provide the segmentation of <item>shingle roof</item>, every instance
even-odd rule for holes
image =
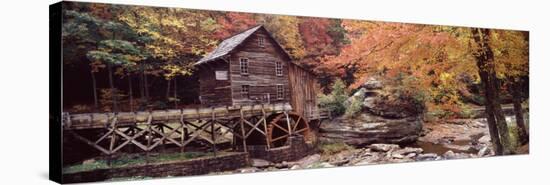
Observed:
[[[260,28],[263,26],[259,25],[254,27],[243,32],[226,39],[220,43],[216,49],[195,63],[195,65],[199,65],[219,58],[223,56],[228,54],[251,35],[255,32]]]

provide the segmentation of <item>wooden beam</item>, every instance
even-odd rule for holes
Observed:
[[[264,134],[266,141],[267,148],[270,149],[270,140],[268,135],[267,120],[266,121],[267,117],[264,106],[262,103],[261,107],[262,113],[262,117],[264,129]]]
[[[132,143],[140,148],[145,151],[147,151],[147,147],[144,145],[135,140],[135,139],[144,134],[147,130],[143,130],[131,137],[118,130],[113,131],[126,139],[127,140],[112,151],[115,152],[117,151],[126,145],[130,143]]]
[[[247,138],[245,134],[244,125],[244,118],[243,109],[241,109],[240,112],[240,121],[241,133],[243,137],[242,138],[244,152],[246,153],[247,151],[246,138]]]
[[[75,132],[72,130],[68,130],[68,134],[69,133],[79,140],[86,143],[87,144],[95,148],[108,155],[110,154],[110,151],[109,151],[85,138],[79,135]]]
[[[213,112],[216,116],[216,118],[226,118],[241,117],[240,112],[242,110],[243,117],[260,116],[263,114],[261,106],[254,106],[248,105],[237,107],[233,106],[229,107],[199,108],[193,109],[178,109],[156,110],[154,111],[122,112],[117,113],[117,125],[120,126],[147,124],[150,114],[153,117],[155,122],[176,122],[182,119],[201,119],[206,117],[210,117]],[[64,129],[79,129],[104,128],[110,123],[111,119],[114,115],[113,113],[84,113],[82,114],[77,114],[67,115],[67,117],[69,124],[64,125]],[[287,103],[282,103],[280,104],[267,104],[263,105],[264,111],[271,112],[278,112],[291,110],[293,108]]]
[[[287,112],[285,111],[283,112],[286,118],[288,130],[289,132],[288,131],[289,136],[292,135],[291,125],[290,124],[290,120]]]

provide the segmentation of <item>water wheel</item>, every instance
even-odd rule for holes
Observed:
[[[290,112],[291,113],[281,113],[270,116],[267,132],[267,141],[271,147],[278,147],[286,145],[287,140],[291,136],[303,136],[306,142],[311,140],[310,129],[309,125],[306,119],[305,119],[298,114]]]

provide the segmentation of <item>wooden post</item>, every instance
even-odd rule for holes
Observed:
[[[270,143],[268,135],[267,125],[266,120],[267,118],[266,113],[264,108],[264,104],[261,105],[262,112],[262,116],[264,129],[265,133],[264,135],[266,139],[267,148],[270,149]]]
[[[240,106],[240,123],[242,138],[244,152],[247,152],[246,138],[245,134],[244,125],[244,116],[242,106]]]
[[[146,160],[145,158],[146,164],[149,164],[149,153],[151,144],[152,134],[151,128],[152,120],[152,114],[150,111],[149,114],[147,122],[146,132],[148,132],[147,137],[146,136],[147,141]],[[147,173],[149,169],[150,168],[147,168]]]
[[[111,167],[112,160],[112,156],[114,152],[113,153],[114,146],[116,143],[116,133],[114,132],[112,132],[109,148],[108,165]],[[116,127],[117,119],[117,114],[115,113],[111,123],[109,127],[113,130],[113,131],[117,129]]]
[[[212,116],[211,121],[212,119],[211,128],[211,138],[213,143],[212,144],[214,155],[215,157],[216,155],[217,150],[216,148],[216,144],[215,129],[215,125],[216,121],[215,116],[214,107],[212,107],[212,111],[211,116]]]
[[[183,153],[184,151],[184,144],[183,146],[184,140],[186,135],[185,135],[187,131],[186,126],[183,119],[183,111],[184,110],[180,109],[180,114],[181,112],[180,119],[181,129],[180,136],[182,147],[181,145],[180,153]]]
[[[288,133],[290,137],[292,135],[292,131],[290,123],[290,120],[287,112],[286,111],[282,112],[284,113],[287,123],[288,131],[289,131]]]

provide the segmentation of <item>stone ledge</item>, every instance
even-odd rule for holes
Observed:
[[[63,174],[63,183],[70,183],[89,182],[102,181],[114,178],[131,177],[139,176],[148,177],[184,176],[195,175],[201,175],[213,172],[218,172],[237,169],[248,166],[248,153],[231,153],[229,154],[224,154],[214,157],[206,157],[182,161],[176,161],[172,162],[133,166],[112,168],[110,169],[100,169],[89,171],[72,173],[68,174]]]

